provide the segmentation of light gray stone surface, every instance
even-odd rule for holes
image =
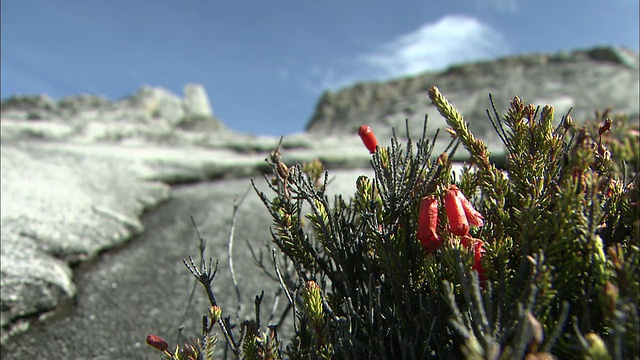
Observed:
[[[104,158],[92,157],[22,144],[13,146],[2,144],[1,151],[2,164],[1,173],[2,192],[0,217],[2,240],[0,269],[1,275],[1,320],[4,340],[11,331],[9,324],[13,321],[53,310],[61,303],[74,296],[76,289],[73,283],[70,265],[95,257],[99,252],[121,244],[144,230],[139,218],[143,211],[167,199],[169,195],[169,187],[161,182],[142,181],[126,169],[128,165]]]
[[[218,147],[208,148],[192,146],[178,147],[161,146],[152,144],[124,145],[101,143],[88,144],[51,141],[15,140],[2,142],[2,218],[2,259],[1,264],[2,338],[4,343],[13,332],[24,330],[30,322],[62,306],[77,295],[71,267],[80,262],[89,260],[105,250],[120,246],[145,230],[140,221],[143,211],[156,205],[170,196],[168,184],[192,183],[260,175],[270,168],[265,161],[269,151],[240,152]],[[319,157],[331,168],[367,166],[370,156],[354,134],[351,140],[329,139],[308,143],[311,147],[283,150],[283,160],[289,164],[308,162]],[[262,138],[262,145],[255,146],[273,149],[279,144],[277,138]],[[299,137],[282,143],[292,145],[304,143]]]
[[[174,187],[171,199],[145,215],[143,222],[146,231],[124,247],[104,253],[99,260],[81,266],[75,270],[78,292],[75,304],[67,306],[56,316],[43,322],[34,324],[28,333],[16,336],[3,348],[2,359],[42,358],[56,359],[159,359],[159,353],[144,343],[147,333],[154,333],[165,338],[174,346],[178,327],[182,325],[185,336],[196,336],[200,330],[202,313],[207,310],[207,298],[198,284],[193,306],[181,323],[194,279],[182,264],[182,257],[199,254],[197,237],[189,216],[193,216],[203,237],[207,239],[206,255],[220,260],[219,269],[213,288],[218,302],[226,313],[233,316],[236,312],[236,300],[227,264],[227,244],[234,200],[246,192],[250,184],[249,178],[221,180]],[[248,243],[257,251],[262,249],[266,263],[270,265],[268,249],[270,219],[257,195],[251,190],[239,210],[237,218],[234,260],[238,280],[241,285],[243,307],[240,313],[241,318],[253,318],[253,298],[264,289],[265,295],[262,321],[268,323],[275,292],[279,286],[258,268],[250,255]],[[371,175],[371,169],[331,171],[332,181],[329,188],[332,193],[353,194],[356,178],[363,174]],[[275,314],[280,314],[287,299],[281,298]],[[263,179],[257,177],[257,183],[263,190],[267,189]],[[292,332],[286,326],[280,331],[284,337]]]

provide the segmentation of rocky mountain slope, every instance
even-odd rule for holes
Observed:
[[[427,94],[428,86],[437,85],[445,96],[456,106],[470,123],[470,127],[483,139],[492,138],[493,130],[485,112],[491,105],[487,94],[492,93],[500,113],[508,107],[506,100],[518,95],[528,103],[539,105],[551,104],[555,107],[557,121],[571,108],[572,117],[580,122],[593,117],[594,110],[610,107],[617,112],[623,112],[637,118],[639,113],[639,61],[638,54],[622,48],[601,47],[592,49],[550,54],[530,54],[452,66],[442,72],[429,72],[416,76],[384,82],[360,83],[335,92],[325,92],[317,104],[316,109],[307,127],[308,132],[328,134],[353,133],[361,123],[369,123],[379,135],[387,135],[393,126],[404,132],[404,121],[408,118],[413,134],[421,132],[424,115],[428,114],[432,130],[445,127],[444,121],[430,103]]]

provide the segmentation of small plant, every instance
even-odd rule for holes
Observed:
[[[518,359],[579,358],[602,359],[639,358],[640,261],[637,130],[618,134],[617,140],[606,137],[620,124],[605,117],[591,133],[586,126],[577,130],[569,114],[555,127],[553,107],[535,108],[515,96],[505,116],[499,116],[494,105],[489,117],[508,152],[504,170],[489,161],[489,149],[469,131],[466,121],[434,86],[427,93],[448,124],[453,138],[445,152],[432,157],[433,141],[425,138],[427,121],[421,137],[414,143],[407,130],[407,144],[401,144],[394,133],[390,147],[379,147],[369,126],[358,130],[372,156],[373,178],[362,176],[357,180],[355,195],[328,197],[328,175],[320,162],[286,167],[279,147],[269,157],[274,175],[268,180],[272,195],[255,189],[273,219],[272,240],[290,266],[285,266],[274,249],[273,261],[278,279],[292,310],[295,334],[284,349],[272,329],[262,332],[259,319],[260,297],[256,298],[256,320],[241,323],[239,340],[234,339],[229,322],[222,319],[221,312],[204,316],[202,339],[168,354],[166,343],[154,340],[149,344],[174,359],[209,359],[213,325],[217,323],[233,356],[244,359],[286,358],[297,359],[424,359]],[[206,289],[213,309],[217,306],[210,285],[215,273],[210,262],[197,267],[192,260],[184,263]],[[470,153],[469,163],[459,175],[452,171],[451,157],[460,145]],[[612,153],[607,144],[623,153]]]

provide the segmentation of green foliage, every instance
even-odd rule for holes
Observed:
[[[422,135],[414,144],[407,129],[407,144],[400,144],[394,134],[389,148],[378,148],[371,159],[375,177],[358,177],[354,196],[327,196],[328,176],[320,162],[288,167],[282,162],[279,147],[270,156],[274,176],[269,181],[272,195],[256,190],[273,219],[272,241],[292,266],[284,267],[273,252],[277,276],[293,310],[295,334],[284,352],[274,333],[260,332],[259,303],[256,299],[256,321],[241,323],[241,342],[231,338],[228,321],[216,320],[237,358],[348,359],[440,358],[445,359],[578,358],[601,359],[639,358],[640,250],[639,246],[638,133],[619,118],[606,122],[606,115],[595,124],[576,129],[569,115],[555,127],[553,107],[534,108],[515,96],[505,116],[487,112],[508,153],[505,169],[492,164],[487,146],[470,132],[465,120],[434,86],[429,89],[429,98],[449,124],[454,140],[444,153],[432,157],[433,141]],[[456,214],[444,196],[456,185],[485,219],[482,227],[472,227],[467,235],[459,236],[448,229]],[[426,252],[416,238],[421,200],[425,195],[440,200],[435,231],[442,244],[432,253]],[[459,144],[470,153],[469,163],[459,175],[452,172],[451,158]],[[212,305],[216,305],[210,289],[211,264],[200,273],[193,263],[189,270],[207,288]]]

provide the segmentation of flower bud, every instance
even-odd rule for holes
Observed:
[[[612,122],[612,121],[610,118],[606,118],[604,124],[599,128],[598,133],[599,136],[602,136],[606,131],[610,130]]]
[[[598,359],[606,359],[611,358],[608,350],[604,341],[598,334],[592,332],[585,335],[585,338],[587,342],[589,347],[587,350],[587,358]]]
[[[484,273],[485,271],[482,265],[481,259],[483,254],[485,253],[484,245],[483,241],[479,239],[475,239],[467,235],[461,238],[461,244],[466,247],[472,247],[474,254],[474,262],[471,268],[479,273],[478,274],[480,281],[485,281]]]
[[[289,171],[288,167],[281,161],[277,161],[276,166],[277,171],[279,176],[284,179],[285,179],[288,177]]]
[[[565,130],[567,130],[574,126],[575,124],[573,119],[571,115],[569,114],[567,114],[563,123],[563,126]]]
[[[146,340],[147,344],[155,348],[160,351],[165,351],[168,347],[168,343],[163,339],[158,336],[153,334],[148,334]]]
[[[604,308],[606,314],[610,316],[614,314],[619,296],[619,288],[610,281],[607,281],[604,286],[600,295],[600,300]]]
[[[426,196],[421,201],[418,223],[417,237],[426,252],[430,254],[434,252],[437,248],[441,246],[441,241],[436,232],[438,221],[438,200],[433,196]]]
[[[219,306],[215,305],[209,308],[209,317],[213,323],[216,323],[220,319],[222,314],[222,310]]]
[[[376,148],[378,144],[377,140],[374,133],[369,125],[363,125],[359,127],[358,133],[363,142],[365,146],[370,152],[371,154],[375,153]]]
[[[459,189],[453,184],[446,193],[444,199],[445,210],[449,224],[449,231],[455,235],[460,236],[464,236],[468,234],[469,228],[469,223],[460,199],[458,195]]]
[[[543,342],[544,338],[544,330],[539,320],[535,317],[531,311],[527,311],[526,314],[527,319],[531,328],[531,332],[532,338],[530,341],[530,350],[534,352],[537,351],[538,346]]]
[[[533,104],[526,104],[523,109],[525,117],[529,120],[533,119],[534,115],[536,111],[536,106],[535,108]]]

